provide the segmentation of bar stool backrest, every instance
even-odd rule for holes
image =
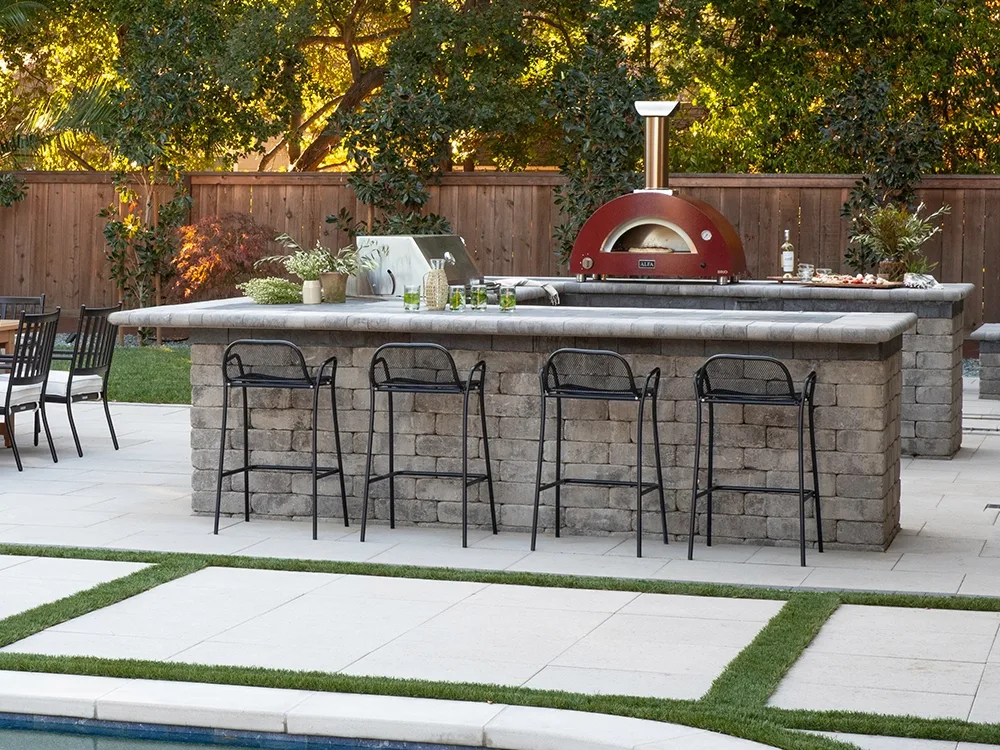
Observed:
[[[629,394],[639,397],[639,390],[628,362],[620,355],[614,351],[565,348],[553,352],[546,361],[542,371],[543,388],[547,392],[579,392],[596,391]]]
[[[238,385],[270,385],[279,386],[283,384],[312,382],[302,350],[290,342],[281,340],[268,340],[244,339],[231,342],[225,350],[223,361],[223,375],[226,383]]]
[[[22,314],[10,367],[8,385],[8,391],[16,386],[28,386],[43,385],[47,378],[52,357],[60,312],[58,307],[54,312],[46,314]]]
[[[39,314],[44,312],[45,302],[45,293],[38,296],[0,296],[0,319],[11,320],[15,320],[19,318],[22,313],[33,314]]]
[[[695,387],[699,398],[713,396],[740,395],[747,396],[795,398],[795,391],[789,371],[783,363],[775,358],[759,355],[738,355],[720,354],[709,358],[695,374]]]
[[[122,306],[120,302],[112,307],[89,309],[85,306],[81,306],[77,332],[75,340],[70,369],[70,378],[76,375],[93,375],[106,376],[113,356],[117,327],[108,320],[111,314],[120,310]]]
[[[372,387],[377,388],[436,386],[446,386],[460,389],[462,385],[453,357],[447,349],[437,344],[423,343],[391,343],[379,347],[373,355],[369,369],[370,380]]]

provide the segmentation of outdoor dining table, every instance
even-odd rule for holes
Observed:
[[[19,323],[17,320],[0,320],[0,350],[4,353],[8,353],[15,336]],[[3,444],[5,448],[10,446],[6,423],[0,423],[0,435],[3,439]]]

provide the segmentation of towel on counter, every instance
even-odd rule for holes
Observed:
[[[559,295],[556,289],[549,283],[526,278],[515,277],[503,278],[496,280],[491,280],[490,284],[495,284],[498,286],[512,286],[517,287],[521,286],[526,287],[540,288],[547,294],[550,305],[560,305],[560,300]]]

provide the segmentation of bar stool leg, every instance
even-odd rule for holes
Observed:
[[[713,497],[712,489],[714,485],[714,473],[713,469],[714,455],[714,404],[708,403],[708,445],[707,468],[707,485],[706,504],[707,512],[706,535],[706,546],[712,546],[712,531]]]
[[[485,460],[485,470],[490,506],[492,529],[494,535],[498,534],[493,483],[487,426],[485,411],[485,400],[483,387],[480,383],[479,394],[479,408],[481,423],[484,456]]]
[[[653,440],[655,455],[656,474],[661,518],[663,533],[664,544],[669,544],[668,531],[663,483],[661,449],[658,426],[657,397],[655,393],[652,398],[651,408]]]
[[[223,409],[221,423],[221,431],[219,457],[219,463],[217,477],[217,491],[214,526],[214,534],[218,536],[219,530],[219,524],[221,508],[221,499],[225,453],[227,420],[229,397],[229,387],[227,383],[224,387]],[[15,457],[17,456],[15,449]]]
[[[468,532],[468,423],[469,401],[469,390],[466,389],[463,396],[462,439],[462,544],[463,548],[467,548]]]
[[[531,551],[535,551],[538,525],[542,471],[545,434],[546,410],[546,398],[543,391],[541,398],[540,415],[540,426],[534,502],[531,541]]]
[[[823,541],[820,500],[820,493],[816,452],[817,453],[815,436],[814,421],[814,410],[812,404],[809,405],[809,426],[811,453],[811,459],[813,479],[814,499],[816,522],[817,528],[818,552],[823,553]]]
[[[312,534],[313,540],[317,540],[318,536],[318,424],[319,396],[320,388],[316,384],[312,389],[313,394],[312,415],[311,453],[312,465],[311,477],[312,481]]]
[[[698,484],[700,465],[700,453],[702,437],[702,403],[698,399],[697,406],[696,431],[693,462],[693,474],[692,491],[690,513],[690,523],[688,545],[688,560],[693,560],[693,553],[694,539],[696,528],[696,509],[698,490]]]
[[[555,488],[555,537],[560,538],[561,520],[561,455],[563,424],[561,399],[556,397],[556,436],[555,463],[556,471],[555,475],[556,481]]]
[[[805,479],[804,472],[804,403],[799,407],[797,424],[798,430],[798,483],[800,534],[800,560],[802,568],[806,566],[805,531],[805,490],[804,483]]]
[[[392,391],[387,391],[388,407],[388,469],[390,524],[391,529],[395,529],[395,519],[394,454],[394,412],[393,395]]]
[[[370,413],[366,465],[362,509],[360,541],[365,542],[366,527],[370,487],[371,473],[373,457],[373,443],[375,412],[375,397],[376,393],[374,388],[370,388]]]
[[[636,474],[636,540],[637,558],[641,558],[642,554],[642,509],[643,487],[642,483],[643,457],[643,421],[645,402],[645,393],[639,401],[637,421]]]
[[[349,526],[347,500],[342,458],[341,441],[339,430],[339,422],[334,381],[331,381],[330,395],[331,399],[332,419],[334,433],[338,472],[342,502],[343,516],[345,528]]]
[[[250,498],[249,483],[250,479],[249,460],[249,422],[248,391],[246,387],[242,387],[242,392],[243,404],[242,402],[243,425],[243,456],[244,478],[244,488],[245,522],[249,522],[250,518]]]

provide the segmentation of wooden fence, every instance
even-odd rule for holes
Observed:
[[[25,173],[29,197],[12,208],[0,209],[0,294],[45,294],[69,314],[82,303],[105,304],[116,297],[104,261],[103,222],[96,213],[115,201],[109,174],[76,172],[72,173]],[[673,175],[671,187],[717,206],[740,233],[752,276],[763,277],[776,271],[783,229],[789,229],[800,258],[824,267],[841,268],[848,227],[839,214],[855,177],[831,175]],[[445,174],[441,185],[433,188],[430,209],[448,217],[486,275],[560,276],[553,254],[552,227],[560,222],[552,192],[562,179],[552,172],[500,173],[478,172]],[[331,245],[347,243],[324,220],[344,207],[358,219],[367,218],[365,206],[358,204],[343,174],[196,173],[187,177],[193,199],[190,220],[231,211],[248,212],[261,224],[289,234],[308,247],[319,237]],[[977,288],[966,307],[966,324],[970,330],[983,321],[1000,322],[1000,176],[929,177],[922,186],[921,197],[931,211],[945,203],[952,207],[941,232],[925,247],[942,281],[970,281]]]

